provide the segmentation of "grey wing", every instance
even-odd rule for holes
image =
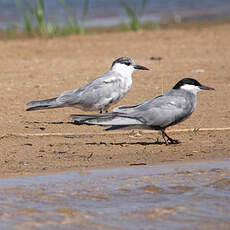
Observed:
[[[173,96],[167,96],[163,95],[158,97],[144,102],[144,103],[140,104],[135,108],[133,108],[131,114],[130,112],[129,116],[134,117],[141,121],[145,124],[149,126],[158,127],[164,128],[177,123],[187,118],[192,112],[192,105],[190,105],[190,101],[183,97]],[[127,115],[127,110],[126,113]]]
[[[56,100],[60,103],[66,103],[70,105],[74,105],[77,104],[84,106],[82,107],[90,108],[95,107],[95,109],[98,107],[102,107],[108,104],[113,102],[113,100],[119,100],[120,98],[119,89],[121,84],[121,80],[117,74],[111,71],[109,71],[85,85],[75,90],[71,91],[66,91],[60,95]]]

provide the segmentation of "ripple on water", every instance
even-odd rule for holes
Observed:
[[[171,164],[117,169],[95,170],[90,170],[85,173],[72,172],[39,176],[0,179],[0,229],[74,229],[78,228],[93,229],[152,229],[153,225],[157,229],[199,229],[199,225],[212,229],[227,229],[230,225],[230,160],[223,161]]]

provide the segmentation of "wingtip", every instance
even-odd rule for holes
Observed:
[[[71,114],[69,117],[69,118],[74,120],[75,118],[80,116],[82,115],[75,114]]]
[[[69,118],[73,120],[75,119],[73,119],[74,115],[72,113],[70,116],[69,114]]]
[[[28,106],[32,106],[34,102],[35,101],[31,101],[25,104]]]
[[[29,107],[31,108],[27,108],[26,111],[30,111],[34,110],[34,107]]]

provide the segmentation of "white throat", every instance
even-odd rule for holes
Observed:
[[[197,93],[201,90],[198,86],[187,84],[184,85],[180,87],[180,88],[184,90],[188,91],[196,95],[197,95]]]
[[[134,68],[132,65],[128,66],[124,64],[119,63],[115,63],[113,67],[112,66],[112,71],[114,71],[120,74],[121,76],[126,77],[131,77],[133,72],[134,72],[135,69]]]

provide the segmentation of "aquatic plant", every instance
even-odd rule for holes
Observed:
[[[76,16],[72,12],[70,7],[65,0],[59,0],[59,1],[63,7],[66,11],[66,13],[68,17],[68,22],[63,29],[64,29],[63,32],[68,34],[73,33],[75,33],[84,34],[85,30],[85,21],[88,13],[89,1],[90,0],[85,0],[84,2],[83,11],[81,19],[81,23],[79,23]]]
[[[37,0],[35,4],[33,4],[29,1],[25,1],[23,5],[20,0],[15,0],[15,2],[17,6],[20,10],[24,20],[24,23],[25,29],[29,35],[29,36],[33,36],[35,34],[33,33],[38,33],[42,36],[50,35],[54,35],[56,28],[55,24],[48,22],[46,22],[45,17],[45,15],[44,0]],[[35,28],[34,28],[33,24],[33,20],[37,24]]]
[[[22,35],[25,31],[30,37],[39,36],[45,37],[74,34],[85,34],[85,24],[86,18],[88,14],[89,4],[89,0],[84,0],[83,5],[82,13],[80,17],[77,17],[73,11],[68,3],[68,0],[58,0],[65,12],[66,16],[66,21],[63,26],[59,26],[56,22],[52,23],[46,20],[45,15],[45,0],[33,0],[35,1],[27,0],[14,0],[16,5],[20,12],[23,18],[24,24],[24,31],[20,31],[19,33],[9,30],[8,34],[11,38],[21,33]],[[144,25],[140,24],[140,19],[143,14],[147,4],[147,0],[137,0],[133,1],[132,7],[127,0],[120,0],[121,5],[125,10],[126,14],[129,19],[130,23],[129,25],[122,24],[120,27],[121,30],[129,30],[130,28],[134,31],[139,30],[140,26],[144,29]]]
[[[35,35],[46,36],[63,35],[74,34],[72,33],[83,34],[85,31],[85,22],[88,12],[89,0],[84,0],[83,12],[81,18],[81,22],[79,23],[76,17],[73,13],[70,7],[65,0],[59,0],[60,3],[65,10],[67,15],[67,23],[63,27],[59,27],[54,23],[46,21],[45,17],[45,13],[44,0],[36,0],[34,4],[28,0],[15,0],[15,3],[21,14],[23,18],[25,30],[30,37],[32,37]]]
[[[140,2],[136,0],[134,3],[134,7],[131,7],[128,3],[123,0],[121,2],[122,7],[125,9],[126,14],[129,19],[130,23],[130,28],[134,31],[135,31],[139,30],[140,26],[140,18],[143,14],[146,6],[147,0],[142,0],[141,3],[141,8],[139,12],[138,11],[138,2]]]
[[[23,17],[25,30],[27,31],[28,35],[32,37],[33,35],[33,26],[31,22],[31,20],[28,14],[24,8],[20,0],[15,0],[15,3],[18,8],[20,11]]]

